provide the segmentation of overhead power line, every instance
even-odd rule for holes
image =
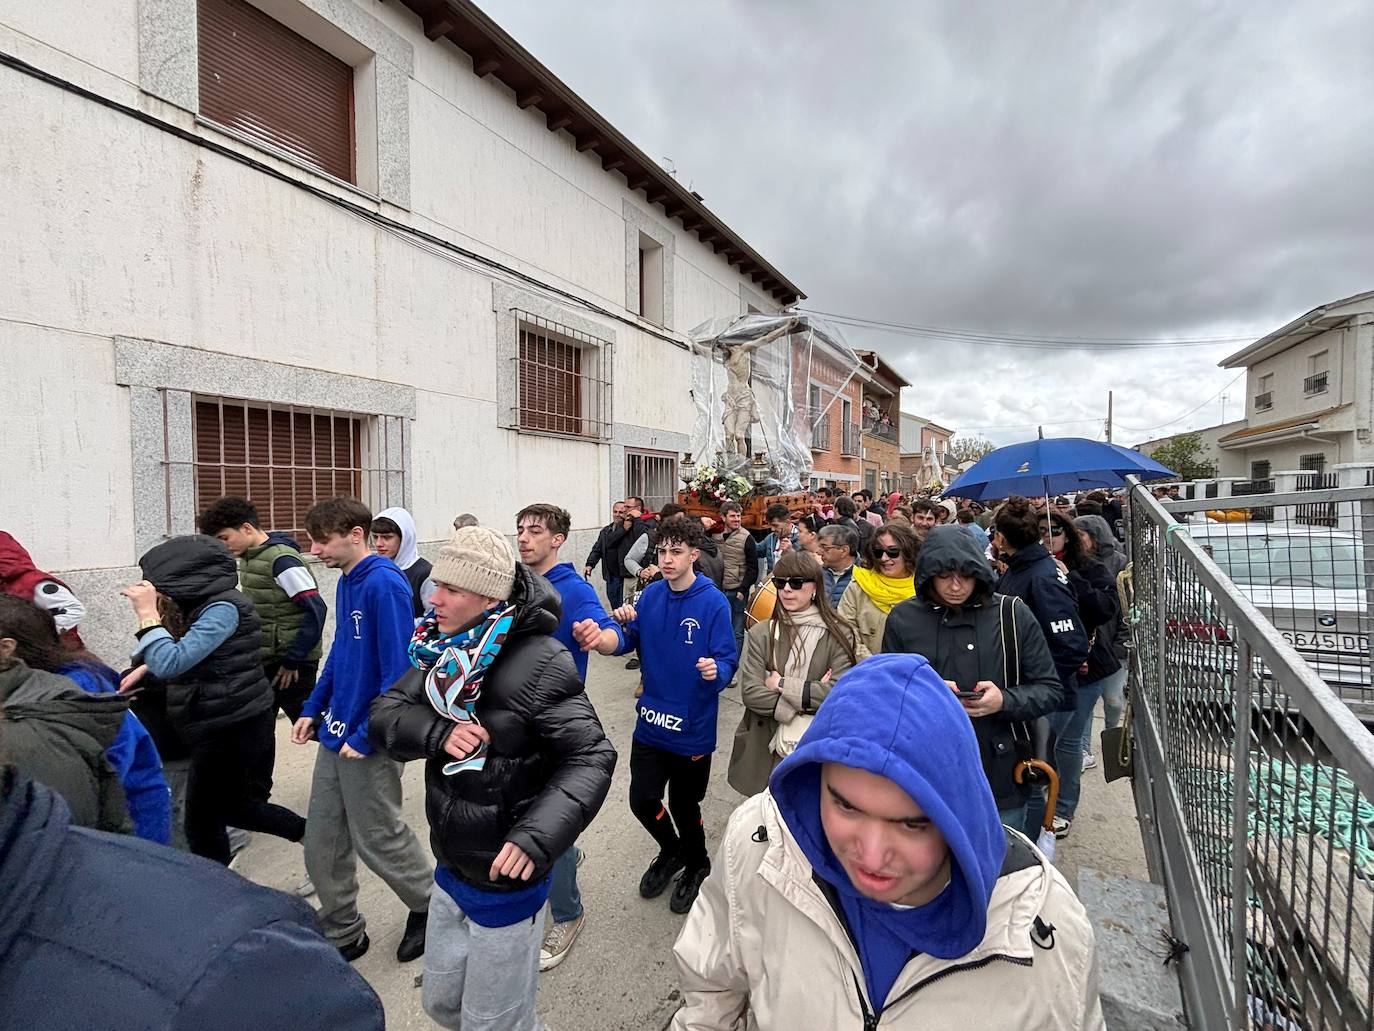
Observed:
[[[1182,348],[1203,347],[1254,340],[1257,335],[1160,339],[1144,338],[1074,337],[1027,333],[990,333],[974,330],[903,323],[803,308],[802,312],[828,319],[842,325],[920,338],[945,339],[986,346],[1049,350],[1084,349],[1113,349]]]

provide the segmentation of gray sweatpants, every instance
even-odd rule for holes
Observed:
[[[430,898],[421,1004],[431,1019],[444,1028],[466,1031],[540,1031],[545,1027],[536,1014],[539,950],[544,936],[547,905],[535,916],[501,928],[488,928],[469,919],[445,891],[436,887]]]
[[[433,867],[421,844],[402,817],[401,765],[379,753],[360,759],[345,759],[321,744],[317,749],[304,841],[305,866],[320,901],[319,918],[326,937],[337,946],[355,942],[365,931],[365,922],[357,908],[358,887],[356,861],[358,857],[385,882],[411,912],[425,912],[433,883]]]

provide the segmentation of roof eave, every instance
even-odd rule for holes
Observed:
[[[681,219],[685,231],[696,233],[699,239],[786,308],[807,296],[703,204],[702,200],[633,144],[470,0],[402,0],[403,4],[421,18],[426,36],[433,41],[445,37],[471,57],[474,73],[481,77],[492,75],[514,91],[517,107],[539,109],[552,133],[566,129],[574,138],[579,152],[591,151],[601,159],[603,170],[622,174],[632,192],[643,189],[650,204],[661,204],[668,217]]]

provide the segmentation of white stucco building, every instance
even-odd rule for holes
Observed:
[[[1267,478],[1274,472],[1303,469],[1322,470],[1339,464],[1374,462],[1374,290],[1321,305],[1221,361],[1223,369],[1246,369],[1247,401],[1245,426],[1220,435],[1215,443],[1224,456],[1222,466],[1252,478]]]
[[[249,494],[276,528],[295,528],[311,502],[335,493],[358,493],[376,510],[399,503],[413,511],[423,542],[440,542],[461,510],[506,531],[524,503],[555,500],[574,515],[573,557],[580,560],[614,499],[632,491],[664,501],[693,421],[684,331],[706,319],[791,305],[801,293],[675,179],[642,153],[470,3],[446,0],[106,0],[94,21],[89,3],[0,0],[0,171],[7,207],[0,271],[0,407],[11,446],[0,523],[87,599],[88,640],[114,660],[127,641],[128,606],[114,591],[135,577],[137,556],[167,535],[193,531],[197,505],[222,492]]]

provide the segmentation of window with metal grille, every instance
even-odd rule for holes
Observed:
[[[609,439],[611,427],[611,343],[517,310],[519,343],[516,357],[518,390],[518,424],[520,429],[600,439]]]
[[[1310,453],[1299,456],[1299,469],[1303,471],[1324,472],[1326,457],[1323,453]]]
[[[386,497],[384,481],[365,485],[371,471],[364,464],[365,417],[349,413],[263,405],[233,400],[197,397],[193,404],[194,478],[197,513],[225,494],[251,499],[264,522],[264,528],[289,533],[305,544],[304,518],[309,509],[319,501],[339,495],[349,495],[376,502]]]
[[[1251,462],[1251,478],[1254,480],[1265,480],[1270,478],[1271,474],[1271,462],[1266,460]]]
[[[284,151],[302,161],[349,183],[356,182],[353,70],[350,65],[307,40],[243,0],[198,0],[199,114],[248,137]]]
[[[677,459],[674,453],[627,449],[625,455],[625,474],[626,496],[642,497],[650,510],[657,511],[669,502],[676,500],[677,482]]]

